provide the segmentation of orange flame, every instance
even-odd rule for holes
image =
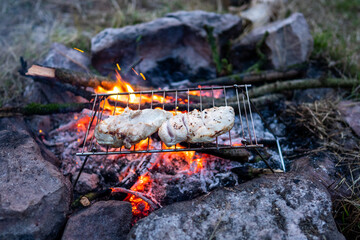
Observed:
[[[151,209],[149,204],[140,198],[133,195],[131,195],[130,198],[124,200],[128,200],[132,205],[132,211],[134,215],[135,216],[148,215]],[[152,180],[148,174],[143,174],[145,175],[140,176],[136,184],[132,187],[131,186],[131,190],[141,192],[145,192],[146,188],[151,187]]]

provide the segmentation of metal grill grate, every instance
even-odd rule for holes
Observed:
[[[248,90],[251,85],[232,85],[234,86],[211,87],[202,87],[177,90],[157,90],[130,92],[103,94],[95,94],[93,104],[91,117],[83,143],[82,151],[76,155],[81,156],[117,154],[152,153],[190,151],[213,150],[237,148],[251,148],[264,147],[257,140]],[[232,106],[237,115],[234,126],[238,126],[237,129],[233,129],[226,133],[216,138],[213,143],[201,144],[178,144],[170,148],[166,147],[160,140],[155,140],[150,137],[147,140],[147,146],[145,149],[137,144],[130,149],[120,148],[112,148],[101,146],[97,143],[94,134],[94,130],[97,124],[103,119],[105,115],[114,115],[121,109],[128,107],[134,110],[150,108],[159,108],[177,113],[179,111],[183,111],[188,112],[194,109],[202,110],[217,106]],[[113,111],[106,110],[106,103],[113,106]]]

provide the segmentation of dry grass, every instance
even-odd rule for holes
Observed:
[[[298,106],[289,106],[287,113],[295,117],[298,126],[305,128],[314,136],[318,138],[320,146],[318,150],[330,152],[338,161],[337,166],[342,170],[337,173],[341,180],[339,185],[344,184],[347,189],[351,192],[351,196],[342,198],[337,200],[334,205],[334,215],[340,231],[349,239],[354,239],[360,235],[360,140],[343,120],[337,109],[338,100],[328,99]]]
[[[356,77],[360,77],[360,33],[359,29],[360,21],[360,0],[319,0],[315,1],[289,0],[288,10],[302,12],[306,18],[310,26],[314,40],[314,45],[313,58],[325,58],[330,67],[338,68],[340,75],[343,73],[354,78]]]

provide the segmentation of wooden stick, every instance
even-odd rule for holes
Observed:
[[[266,94],[273,93],[281,93],[287,91],[299,89],[320,88],[328,88],[326,87],[334,88],[338,87],[343,88],[352,88],[358,86],[360,83],[360,81],[356,79],[348,79],[330,78],[325,79],[309,79],[293,80],[273,83],[264,85],[260,87],[252,88],[249,92],[249,97],[257,97],[262,96]]]
[[[32,78],[35,82],[38,82],[46,84],[62,92],[65,91],[69,91],[73,93],[78,96],[81,96],[90,101],[93,97],[92,95],[93,93],[79,87],[74,86],[69,84],[62,83],[58,81],[52,81],[52,78],[39,76],[38,75],[34,76],[26,75],[27,71],[27,63],[21,56],[20,60],[21,68],[19,69],[19,73],[23,76]],[[48,75],[52,76],[53,75],[46,70],[45,71],[45,75],[50,76]]]
[[[25,74],[26,76],[35,77],[44,77],[48,78],[55,79],[64,83],[68,83],[75,86],[79,86],[96,88],[100,86],[101,87],[107,90],[111,90],[117,84],[116,80],[109,78],[89,73],[85,73],[72,71],[64,69],[57,68],[53,68],[45,67],[37,65],[32,65]]]
[[[233,161],[236,161],[242,163],[248,162],[248,161],[250,154],[247,150],[239,148],[236,148],[232,149],[223,149],[215,150],[217,149],[207,150],[201,150],[197,152],[199,152],[208,154],[226,159]]]
[[[285,72],[271,71],[267,71],[260,73],[244,73],[227,76],[205,81],[198,81],[194,83],[191,83],[190,87],[195,87],[199,85],[204,85],[208,86],[215,85],[225,85],[240,84],[238,85],[245,84],[256,84],[265,82],[269,82],[284,79],[291,79],[297,77],[301,75],[301,72],[297,70],[290,70]]]
[[[116,188],[111,188],[112,192],[114,193],[119,192],[124,193],[131,194],[135,196],[140,198],[149,204],[152,209],[155,210],[158,208],[157,203],[156,205],[153,201],[146,197],[142,194],[138,192],[134,191],[119,187],[114,187]]]

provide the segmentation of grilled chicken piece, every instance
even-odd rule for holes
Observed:
[[[102,121],[96,126],[95,131],[95,136],[99,144],[114,147],[120,147],[125,146],[125,148],[130,149],[132,145],[133,145],[145,139],[155,133],[164,122],[173,116],[173,114],[169,112],[163,110],[155,109],[135,110],[131,110],[127,107],[122,114],[110,117]]]
[[[195,109],[189,113],[179,114],[171,118],[162,124],[159,130],[159,136],[164,143],[169,147],[181,142],[200,143],[212,142],[214,138],[222,134],[231,130],[234,124],[235,119],[234,108],[227,106],[225,107],[214,107],[200,112]]]

